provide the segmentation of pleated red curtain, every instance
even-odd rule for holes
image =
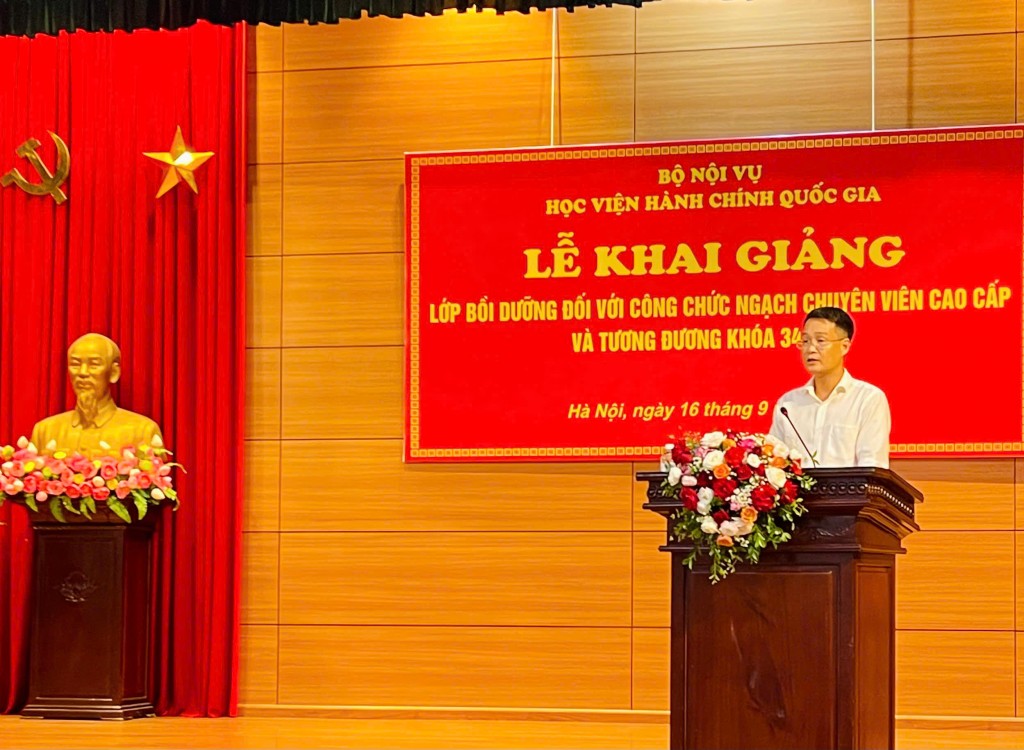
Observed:
[[[69,342],[90,330],[110,335],[122,348],[124,376],[113,392],[120,406],[149,415],[161,424],[167,444],[189,471],[176,477],[182,502],[178,513],[164,512],[155,542],[153,676],[159,713],[219,716],[235,714],[237,698],[244,394],[246,133],[244,28],[199,24],[184,30],[62,34],[32,38],[0,37],[0,174],[16,166],[30,180],[39,181],[34,169],[14,152],[27,138],[38,138],[43,161],[53,169],[57,158],[48,130],[67,142],[71,157],[66,203],[29,195],[13,186],[0,189],[0,442],[13,442],[40,418],[72,407],[64,356]],[[31,536],[25,511],[7,502],[0,510],[0,710],[16,711],[26,698]],[[198,196],[182,183],[160,199],[155,198],[164,170],[142,152],[168,151],[178,125],[194,150],[216,152],[197,172]]]

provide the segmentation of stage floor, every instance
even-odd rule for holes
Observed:
[[[17,717],[0,717],[0,749],[11,750],[34,748],[134,748],[138,749],[193,748],[201,750],[227,748],[384,748],[407,749],[444,748],[600,749],[665,750],[668,746],[668,724],[561,721],[524,721],[477,719],[349,719],[242,717],[231,719],[158,718],[125,722],[81,722],[30,720]],[[897,749],[912,750],[919,748],[1024,748],[1024,723],[962,719],[950,718],[941,722],[898,721]]]

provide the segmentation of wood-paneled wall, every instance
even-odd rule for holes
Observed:
[[[641,9],[602,8],[558,15],[557,58],[552,62],[552,14],[359,20],[334,26],[259,27],[251,30],[248,463],[241,694],[243,704],[342,706],[377,705],[649,710],[667,709],[668,559],[656,550],[662,533],[632,477],[639,464],[593,464],[403,466],[402,462],[402,155],[405,150],[527,146],[578,143],[867,129],[872,125],[868,0],[661,0]],[[926,493],[920,524],[899,564],[899,714],[1007,717],[1024,714],[1024,606],[1024,544],[1024,462],[996,461],[901,461],[895,467]],[[877,127],[1010,123],[1020,109],[1024,42],[1015,0],[886,0],[877,4]],[[961,397],[954,384],[944,405],[955,420]],[[975,488],[969,504],[958,488],[965,481]],[[552,129],[552,64],[557,75]]]

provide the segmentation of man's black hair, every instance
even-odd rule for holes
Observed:
[[[804,322],[813,319],[820,319],[829,321],[835,324],[837,328],[841,329],[850,340],[854,335],[854,323],[850,315],[845,311],[840,308],[834,307],[819,307],[809,312],[806,316]]]

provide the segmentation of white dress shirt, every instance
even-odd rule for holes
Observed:
[[[818,399],[814,389],[813,378],[804,386],[787,392],[780,398],[775,407],[771,433],[800,455],[806,453],[793,429],[780,410],[783,406],[820,467],[866,466],[888,468],[891,420],[888,402],[884,392],[875,386],[852,377],[846,370],[843,377],[826,400]],[[813,463],[805,458],[804,467],[812,467]]]

